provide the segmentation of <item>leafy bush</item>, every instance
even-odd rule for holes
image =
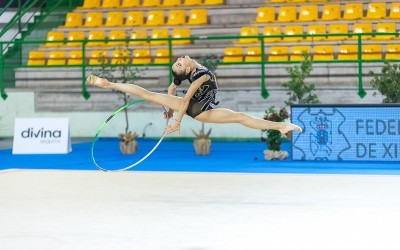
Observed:
[[[396,64],[392,64],[386,61],[381,70],[381,74],[376,74],[370,70],[370,75],[374,77],[371,81],[371,86],[382,94],[384,98],[382,103],[400,103],[400,66]],[[376,93],[373,94],[376,95]]]

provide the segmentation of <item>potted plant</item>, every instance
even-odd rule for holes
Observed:
[[[132,84],[136,82],[139,77],[141,70],[137,68],[132,66],[129,62],[132,54],[132,50],[126,47],[122,48],[117,48],[114,50],[118,51],[118,59],[114,65],[108,64],[107,58],[103,56],[99,57],[100,66],[94,70],[92,74],[100,77],[105,78],[112,82],[117,82],[121,83]],[[135,154],[137,151],[138,144],[136,140],[137,134],[136,132],[132,132],[129,127],[128,110],[124,109],[125,124],[125,128],[124,133],[119,134],[118,136],[120,140],[120,147],[121,153],[126,154]],[[128,104],[131,100],[130,96],[123,92],[113,90],[121,101],[123,105]]]
[[[370,70],[370,74],[373,78],[371,81],[371,86],[382,94],[383,98],[382,103],[400,103],[400,66],[397,64],[393,64],[386,61],[381,70],[381,74],[376,74]],[[376,92],[373,94],[376,95]]]

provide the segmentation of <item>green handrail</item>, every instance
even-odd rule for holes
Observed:
[[[1,11],[0,14],[0,18],[5,12],[5,10],[6,12],[9,8],[11,4],[14,4],[12,3],[16,0],[12,0],[8,2]]]

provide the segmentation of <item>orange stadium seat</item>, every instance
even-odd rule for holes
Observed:
[[[281,61],[288,61],[288,47],[286,46],[273,46],[269,48],[268,61],[272,62]]]
[[[208,22],[208,18],[207,9],[191,9],[189,15],[189,19],[187,24],[192,25],[198,25],[207,24]]]
[[[161,28],[163,29],[153,29],[151,32],[151,37],[152,39],[163,38],[168,38],[169,36],[169,30],[165,28]],[[151,40],[150,43],[152,45],[167,45],[168,43],[168,41],[166,40]]]
[[[139,7],[140,5],[140,0],[122,0],[122,2],[121,7],[124,8],[130,8]]]
[[[309,46],[294,46],[292,47],[291,48],[290,61],[300,61],[304,60],[304,55],[303,57],[304,52],[311,53],[311,47]]]
[[[50,51],[49,54],[49,58],[47,62],[47,65],[65,65],[66,59],[66,52],[64,51]]]
[[[344,11],[343,18],[341,19],[348,20],[352,20],[361,19],[363,16],[363,4],[361,3],[346,3],[344,7]]]
[[[147,30],[132,30],[130,37],[130,39],[144,39],[148,38]],[[135,45],[141,46],[148,45],[148,42],[145,40],[141,40],[143,41],[131,41],[129,42],[129,46],[137,46]]]
[[[149,26],[155,26],[164,25],[165,21],[163,20],[165,19],[164,15],[164,11],[162,10],[152,10],[147,12],[146,25]]]
[[[103,25],[103,17],[102,12],[88,12],[86,15],[85,23],[84,26],[87,27],[99,27]]]
[[[113,50],[112,55],[111,64],[126,64],[130,62],[131,58],[130,51],[126,49],[115,49],[117,50]]]
[[[74,41],[85,40],[85,32],[83,31],[69,31],[67,37],[67,41],[66,46],[75,47],[82,46],[82,43],[78,42],[71,42]]]
[[[368,6],[367,14],[365,17],[365,19],[381,19],[386,18],[386,3],[382,2],[378,2],[380,3],[369,3]]]
[[[353,33],[359,34],[366,33],[372,33],[372,23],[355,23],[353,26]],[[365,35],[360,37],[363,39],[370,39],[373,37],[370,35]],[[358,39],[358,36],[354,36],[354,35],[350,38],[353,39]]]
[[[100,8],[100,0],[84,0],[82,8],[85,9],[91,9]]]
[[[111,27],[122,26],[123,24],[123,17],[124,13],[122,12],[108,12],[106,21],[105,26],[107,27]]]
[[[113,41],[115,40],[126,39],[126,31],[124,30],[112,30],[109,32],[107,45],[109,46],[113,46],[115,47],[120,46],[124,46],[126,45],[126,41]]]
[[[358,46],[356,45],[351,45],[343,44],[345,45],[340,45],[339,50],[338,59],[341,60],[357,60],[358,58]]]
[[[142,11],[129,11],[127,14],[126,23],[125,21],[125,26],[142,26],[144,23],[144,12]]]
[[[292,22],[297,20],[297,15],[296,6],[281,6],[279,9],[278,13],[278,17],[277,21],[282,22]]]
[[[400,44],[388,44],[386,48],[386,52],[385,59],[388,60],[398,60],[400,57]]]
[[[71,28],[80,27],[81,27],[83,23],[82,21],[83,17],[81,12],[68,12],[66,16],[65,27]]]
[[[162,4],[163,7],[171,7],[180,6],[181,4],[181,0],[164,0]]]
[[[324,5],[323,7],[321,20],[329,21],[332,20],[338,20],[341,18],[341,14],[340,5],[338,4],[330,4],[328,5]]]
[[[220,5],[224,4],[224,0],[204,0],[204,4],[207,5]]]
[[[224,63],[239,62],[243,62],[243,48],[239,47],[226,47],[224,50],[224,54],[223,61]]]
[[[301,21],[314,21],[318,20],[318,6],[316,5],[303,5],[301,6],[300,7],[299,16],[298,20]]]
[[[400,2],[392,2],[391,5],[390,11],[389,18],[394,19],[400,19]]]
[[[392,22],[394,23],[378,23],[376,26],[376,33],[396,33],[396,23]],[[390,40],[395,38],[395,35],[376,35],[371,39],[378,40]]]
[[[176,10],[170,10],[168,14],[167,23],[167,25],[182,25],[186,23],[186,11],[183,9],[178,9]]]
[[[106,50],[92,50],[91,53],[89,61],[89,65],[95,65],[108,64],[108,55]]]
[[[81,65],[83,63],[82,56],[82,51],[80,50],[69,51],[69,56],[67,60],[67,65]]]
[[[101,6],[103,8],[118,8],[120,5],[120,1],[118,0],[103,0]]]
[[[261,47],[257,46],[258,47],[248,47],[246,50],[245,58],[245,62],[260,62],[262,60],[261,53]]]
[[[381,45],[365,44],[367,45],[362,45],[362,59],[365,60],[381,60],[382,58],[382,45]]]
[[[257,14],[255,22],[258,23],[266,23],[275,22],[275,7],[274,7],[268,6],[270,7],[259,7],[257,10]]]
[[[241,27],[240,32],[240,36],[259,36],[259,28],[256,26],[244,26],[246,27]],[[235,43],[246,44],[255,43],[259,42],[259,39],[257,38],[246,38],[242,37]]]
[[[301,35],[304,33],[303,30],[303,26],[301,25],[290,25],[285,27],[284,32],[285,35]],[[304,40],[302,39],[304,38],[300,36],[298,37],[284,37],[283,40],[286,41],[295,42]]]
[[[49,31],[47,34],[47,41],[62,41],[60,42],[55,42],[47,43],[46,42],[45,47],[57,47],[64,46],[64,32],[60,31]]]
[[[141,6],[144,7],[159,7],[161,4],[160,0],[145,0],[143,1]]]
[[[264,29],[263,35],[266,36],[281,35],[281,26],[265,26]],[[264,40],[266,42],[277,42],[281,41],[281,37],[271,37],[269,38],[265,37]]]
[[[172,37],[175,38],[179,38],[190,37],[191,31],[189,28],[176,28],[172,30]],[[181,45],[190,44],[191,42],[191,40],[174,40],[173,39],[172,44],[177,45]]]
[[[329,30],[328,33],[331,34],[347,34],[348,32],[348,25],[346,24],[330,24],[328,30]],[[327,36],[327,40],[335,41],[338,40],[344,40],[349,38],[349,36],[348,35],[344,35],[342,36]]]
[[[147,64],[151,63],[151,59],[150,50],[148,49],[135,49],[133,53],[133,58],[132,63],[135,64]]]
[[[202,0],[184,0],[183,3],[184,6],[189,6],[202,5]]]
[[[30,66],[41,66],[45,65],[46,59],[45,52],[43,51],[33,51],[35,50],[29,52],[29,53],[27,65]]]
[[[103,30],[93,30],[89,32],[88,39],[89,41],[94,40],[105,40],[106,36],[105,35],[105,31]],[[105,45],[105,42],[103,41],[95,41],[91,42],[89,42],[88,41],[87,46],[101,46]]]
[[[155,54],[154,63],[157,64],[168,64],[170,60],[169,59],[169,49],[160,48],[156,50]]]
[[[307,28],[307,33],[310,34],[314,35],[319,34],[326,34],[326,25],[324,24],[318,24],[314,25],[309,25]],[[307,37],[307,40],[312,41],[321,41],[326,40],[326,36],[320,36],[310,37],[311,36]]]
[[[321,61],[334,60],[334,46],[319,45],[314,47],[313,60],[317,61]]]

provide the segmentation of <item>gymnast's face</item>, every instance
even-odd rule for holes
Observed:
[[[192,59],[187,55],[186,55],[178,58],[174,64],[172,65],[172,69],[177,75],[184,76],[188,75],[190,72],[190,63]]]

